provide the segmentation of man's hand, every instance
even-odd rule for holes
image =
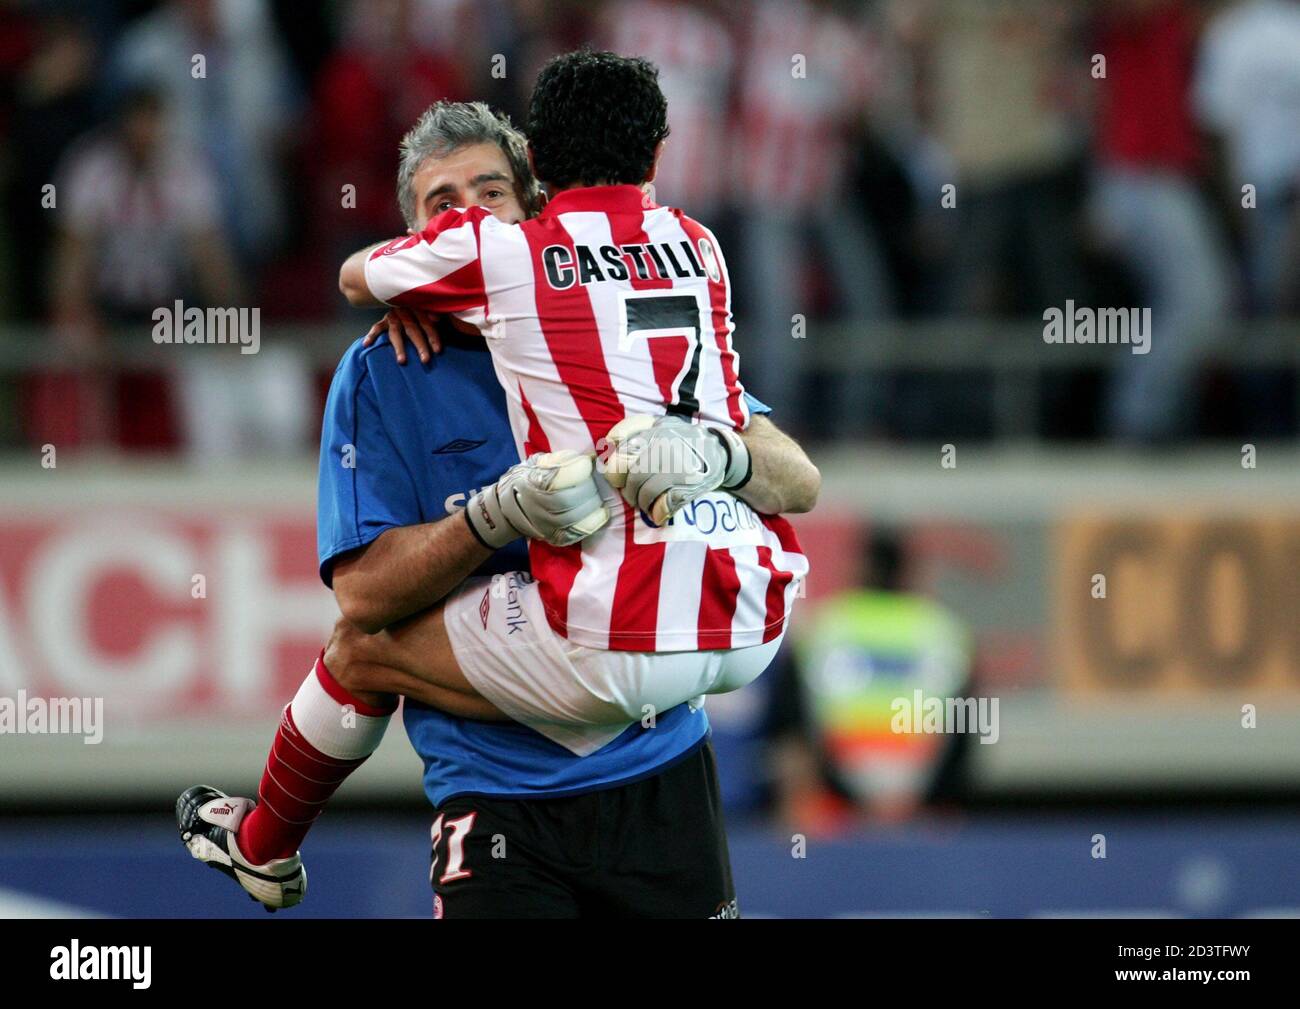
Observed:
[[[433,355],[443,352],[443,341],[438,329],[441,321],[465,335],[482,338],[477,327],[452,315],[441,316],[421,309],[408,309],[394,306],[377,322],[373,325],[363,339],[363,346],[370,347],[386,331],[399,364],[406,364],[406,342],[410,343],[415,349],[421,361],[427,364]]]
[[[369,348],[386,330],[399,364],[406,364],[405,344],[409,340],[423,363],[428,363],[432,355],[442,351],[442,343],[437,331],[437,317],[428,312],[397,307],[391,307],[381,319],[372,326],[363,340],[363,345]]]
[[[611,448],[604,460],[604,473],[609,483],[619,489],[626,500],[660,525],[691,500],[716,489],[737,491],[747,483],[751,474],[751,456],[741,437],[732,429],[694,424],[678,416],[668,415],[655,420],[642,414],[625,419],[608,432],[607,441]]]
[[[497,482],[474,496],[465,509],[466,519],[472,531],[486,547],[499,548],[522,536],[543,540],[556,546],[566,546],[585,538],[604,526],[610,520],[593,477],[594,467],[590,457],[567,449],[559,452],[533,455],[505,472]]]

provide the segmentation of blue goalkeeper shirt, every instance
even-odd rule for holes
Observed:
[[[318,488],[318,554],[321,576],[328,586],[335,557],[369,543],[389,528],[432,522],[462,508],[474,491],[490,484],[518,460],[501,391],[487,350],[450,344],[426,366],[413,356],[400,366],[385,336],[369,349],[353,343],[333,376],[323,419]],[[710,731],[706,714],[681,705],[662,715],[652,730],[636,724],[594,754],[582,758],[519,723],[482,723],[455,718],[408,699],[403,709],[407,736],[424,763],[424,790],[435,807],[463,793],[517,798],[554,797],[616,786],[656,774],[700,747]],[[528,569],[528,553],[522,540],[497,552],[477,573],[486,574]],[[751,399],[751,412],[766,412],[764,405]]]

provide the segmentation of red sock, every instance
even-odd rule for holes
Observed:
[[[378,746],[394,708],[379,708],[357,700],[336,682],[324,665],[323,653],[281,718],[259,788],[259,804],[241,822],[236,838],[241,853],[254,865],[295,854],[311,826],[337,788]]]

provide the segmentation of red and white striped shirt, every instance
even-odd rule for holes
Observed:
[[[567,190],[555,196],[540,216],[519,225],[504,224],[482,208],[446,211],[421,232],[376,249],[366,263],[366,282],[373,295],[390,304],[453,314],[484,332],[506,399],[519,454],[566,449],[595,452],[611,428],[629,414],[662,415],[670,409],[707,424],[746,428],[749,417],[738,375],[726,266],[712,233],[678,210],[657,207],[634,185]],[[598,477],[612,519],[606,528],[580,543],[563,549],[532,541],[531,562],[552,627],[577,644],[606,650],[661,651],[729,649],[762,643],[780,635],[807,562],[790,525],[781,517],[761,516],[730,494],[717,492],[698,499],[657,528]]]

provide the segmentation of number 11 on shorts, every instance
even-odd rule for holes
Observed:
[[[477,816],[477,812],[472,812],[464,816],[446,821],[441,813],[435,820],[431,828],[432,856],[430,872],[430,882],[434,884],[439,860],[438,847],[443,837],[444,829],[448,833],[445,870],[435,881],[443,884],[472,876],[472,871],[464,868],[464,844]]]

